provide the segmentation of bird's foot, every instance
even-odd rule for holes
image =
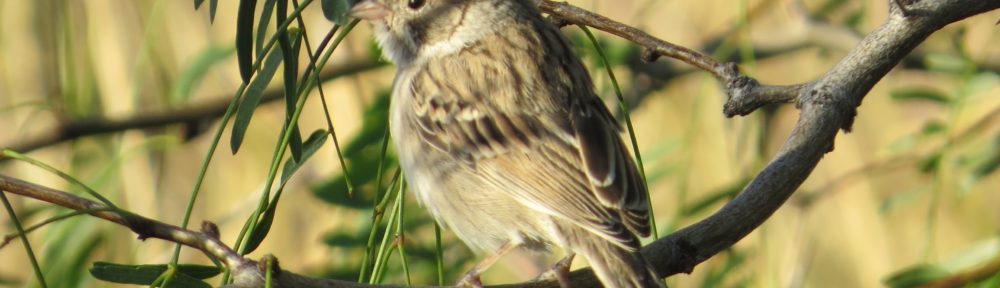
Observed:
[[[455,286],[462,287],[482,288],[484,287],[480,279],[480,274],[476,271],[467,272]]]
[[[543,281],[549,280],[553,280],[557,281],[562,288],[569,288],[569,273],[572,262],[574,258],[575,254],[569,254],[568,256],[559,261],[555,264],[548,270],[540,275],[536,280]]]

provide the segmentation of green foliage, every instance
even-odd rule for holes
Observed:
[[[347,16],[346,15],[353,3],[350,3],[353,1],[345,0],[322,0],[322,7],[323,13],[326,19],[340,25],[346,24]]]
[[[210,4],[210,22],[214,23],[216,13],[218,4],[218,0],[209,0]],[[205,0],[194,0],[194,7],[196,10],[199,9]]]
[[[313,193],[320,199],[329,203],[350,208],[361,209],[370,208],[375,198],[374,193],[384,183],[376,183],[377,178],[381,180],[380,171],[394,171],[397,164],[393,156],[385,153],[382,143],[386,141],[387,133],[389,96],[383,92],[376,100],[363,114],[363,120],[361,129],[356,136],[343,147],[342,153],[347,164],[348,174],[337,175],[312,189]],[[361,190],[351,194],[347,193],[348,179]],[[345,175],[351,175],[350,180]]]
[[[896,90],[891,92],[890,95],[893,100],[903,101],[912,100],[922,100],[931,102],[937,104],[946,104],[951,100],[943,93],[934,89],[916,88],[908,88]]]
[[[244,83],[249,83],[254,72],[253,57],[253,37],[255,12],[257,0],[240,0],[237,17],[236,40],[236,50],[240,73]]]
[[[967,272],[967,276],[958,276],[958,274],[971,269],[990,269],[994,267],[1000,268],[1000,237],[995,237],[976,244],[945,261],[938,263],[924,263],[905,268],[893,273],[883,281],[888,287],[898,288],[920,287],[929,283],[950,277],[972,277],[980,279],[966,279],[975,280],[969,283],[975,287],[996,287],[988,286],[997,282],[996,277],[975,277]],[[992,271],[992,273],[1000,275],[999,271]]]
[[[239,105],[233,127],[231,141],[231,149],[234,154],[238,151],[241,145],[253,114],[259,104],[265,90],[272,79],[277,69],[283,58],[280,48],[271,52],[266,61],[261,72],[253,80],[247,87],[246,91],[242,98],[243,100]]]
[[[229,59],[234,54],[235,50],[232,46],[226,47],[209,46],[199,53],[195,60],[182,71],[173,87],[170,96],[170,103],[176,106],[187,102],[193,94],[195,88],[212,68],[217,64]]]
[[[160,276],[169,270],[168,265],[127,265],[104,262],[95,262],[90,269],[90,274],[96,278],[102,280],[115,283],[145,285],[151,285],[159,280]],[[212,286],[198,279],[207,279],[216,276],[222,272],[219,268],[212,266],[184,264],[177,266],[177,270],[171,270],[173,279],[169,287],[212,287]]]
[[[897,288],[918,287],[929,282],[946,277],[948,273],[935,265],[922,264],[908,268],[902,271],[897,272],[884,281],[887,286]]]

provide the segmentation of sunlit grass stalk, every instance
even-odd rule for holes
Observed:
[[[391,250],[395,248],[389,241],[391,233],[395,228],[397,217],[401,217],[399,205],[402,205],[401,191],[405,188],[404,181],[401,177],[397,186],[400,191],[397,191],[393,207],[387,220],[387,225],[383,233],[383,237],[379,247],[372,271],[369,281],[370,284],[375,284],[380,281],[385,269],[385,266],[391,253]],[[386,199],[391,198],[387,196]]]
[[[117,211],[118,207],[109,200],[96,191],[72,176],[36,159],[12,150],[4,149],[1,156],[25,162],[32,165],[54,174],[68,182],[81,188],[88,194],[97,199],[110,208]]]
[[[363,281],[367,276],[368,267],[372,257],[375,238],[377,231],[378,224],[380,221],[383,210],[378,206],[385,206],[382,203],[384,199],[380,199],[381,185],[387,157],[387,153],[389,138],[389,128],[387,124],[383,134],[381,149],[375,184],[376,189],[374,190],[373,203],[374,207],[372,213],[373,220],[369,229],[369,236],[366,245],[358,280],[359,282]],[[392,181],[398,181],[401,172],[397,170],[397,172]],[[389,184],[391,190],[392,183]]]
[[[334,149],[336,153],[345,180],[348,196],[353,196],[355,188],[342,151],[333,122],[325,94],[321,85],[317,85],[318,89],[327,127],[334,145]],[[310,58],[310,65],[304,73],[303,81],[310,75],[315,78],[316,83],[320,81],[319,76],[319,69],[311,64],[316,62],[308,35],[305,23],[301,17],[297,17],[300,28],[302,31],[302,36],[307,54]],[[327,37],[337,30],[335,27]],[[298,0],[291,0],[298,6]],[[322,45],[317,49],[322,50]],[[328,40],[324,39],[324,43]]]
[[[406,280],[408,286],[412,286],[411,278],[405,251],[406,237],[403,230],[404,224],[405,214],[404,210],[405,206],[404,200],[405,190],[405,181],[401,181],[400,189],[399,189],[397,197],[399,214],[397,220],[398,222],[396,226],[396,243],[399,253],[403,270]]]
[[[435,251],[437,271],[437,279],[439,287],[444,285],[444,273],[443,252],[441,234],[441,229],[440,225],[435,222],[434,224],[435,232],[435,245],[436,251]]]
[[[271,257],[265,257],[264,262],[265,260],[265,286],[266,288],[270,288],[272,287],[273,277],[273,263],[275,258]]]
[[[27,255],[32,266],[35,276],[41,287],[45,288],[47,285],[35,255],[25,232],[11,204],[6,196],[6,192],[0,191],[0,197],[7,212],[8,213],[17,233],[19,234]]]
[[[577,25],[583,30],[590,40],[598,53],[603,62],[612,84],[618,100],[619,106],[624,115],[627,128],[630,138],[632,149],[634,153],[642,180],[646,187],[648,187],[643,161],[640,153],[635,135],[634,127],[630,116],[630,112],[626,104],[619,84],[613,70],[612,65],[601,45],[591,31],[585,25]],[[652,206],[652,202],[649,193],[649,189],[647,188],[647,203],[650,213],[650,222],[652,229],[653,238],[658,240],[658,231]]]
[[[109,208],[99,208],[97,209],[86,209],[74,211],[66,214],[56,216],[45,220],[39,223],[33,225],[24,230],[23,233],[28,234],[32,233],[33,231],[52,223],[70,218],[81,215],[96,213],[96,212],[113,211],[113,209]],[[2,241],[0,241],[0,249],[2,249],[6,244],[9,238],[21,236],[20,231],[13,234],[6,235]]]

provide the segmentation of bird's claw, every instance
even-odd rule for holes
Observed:
[[[470,272],[463,276],[456,286],[461,287],[483,288],[484,287],[481,281],[478,273]]]

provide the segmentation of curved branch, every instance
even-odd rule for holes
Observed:
[[[597,28],[622,37],[660,55],[676,58],[712,73],[723,83],[729,97],[725,111],[728,116],[749,113],[755,109],[754,105],[778,99],[784,101],[794,98],[801,110],[800,118],[791,134],[772,161],[744,189],[738,196],[714,214],[707,218],[644,247],[643,253],[661,277],[690,272],[695,266],[734,244],[759,226],[784,203],[807,177],[825,153],[832,151],[834,138],[840,129],[849,130],[856,114],[856,108],[871,88],[920,43],[931,34],[947,24],[975,15],[1000,8],[1000,1],[957,0],[945,1],[918,1],[909,1],[905,9],[896,5],[902,2],[892,2],[889,16],[885,23],[869,34],[834,67],[818,79],[807,83],[782,87],[772,86],[761,86],[753,79],[739,74],[735,66],[715,63],[703,55],[683,49],[675,49],[676,45],[654,38],[636,29],[621,29],[624,25],[564,3],[546,1],[541,4],[542,9],[564,20]],[[577,271],[573,283],[583,286],[594,286],[597,280],[591,273]]]
[[[725,86],[730,99],[724,106],[724,112],[727,117],[739,115],[747,115],[758,108],[768,104],[777,103],[785,103],[795,101],[799,92],[808,84],[803,84],[784,86],[771,86],[761,85],[756,80],[741,74],[736,63],[721,63],[710,57],[701,53],[654,37],[643,31],[567,3],[546,0],[539,3],[540,9],[561,21],[588,26],[613,34],[636,44],[644,48],[644,60],[651,62],[662,56],[666,56],[677,59],[710,73]]]
[[[230,267],[238,267],[247,265],[245,260],[219,240],[218,228],[213,224],[207,222],[203,223],[201,232],[195,232],[172,225],[167,224],[126,211],[64,192],[50,188],[16,179],[5,175],[0,175],[0,193],[11,193],[35,199],[78,211],[91,211],[87,214],[127,227],[139,235],[139,239],[158,238],[192,247],[200,250],[210,257],[221,261]]]

